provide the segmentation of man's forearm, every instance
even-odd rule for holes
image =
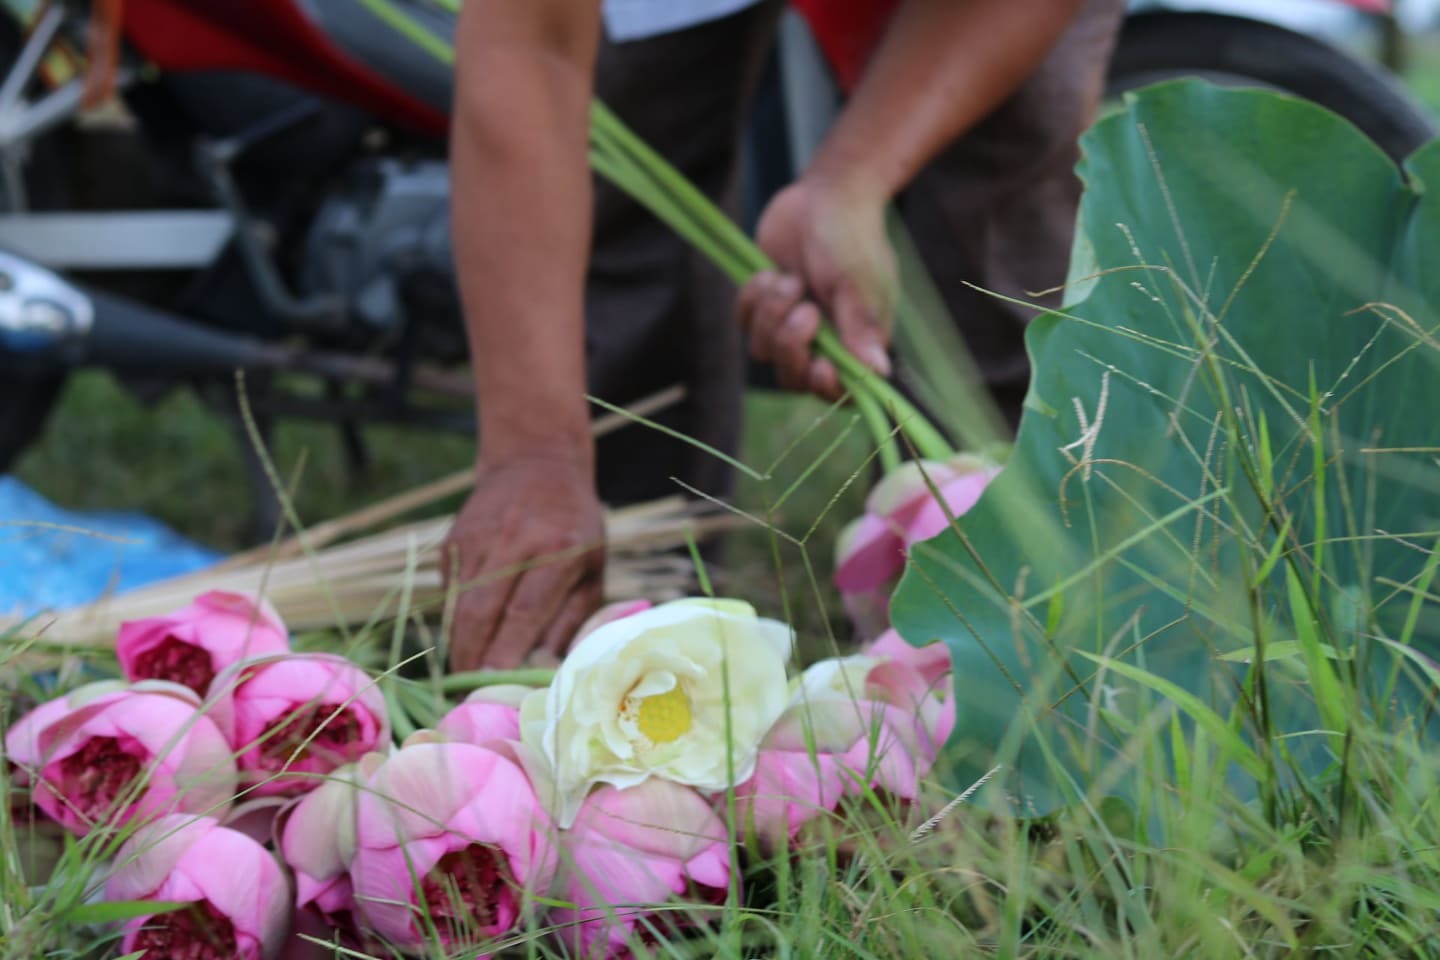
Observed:
[[[548,0],[468,0],[457,34],[458,63],[451,154],[455,253],[477,388],[482,455],[493,462],[524,455],[591,456],[589,417],[584,395],[583,285],[592,218],[592,190],[588,166],[588,118],[599,29],[598,3],[565,1],[559,18],[535,12],[546,7],[558,12],[562,4]]]
[[[902,0],[852,99],[812,162],[808,175],[835,182],[844,189],[889,199],[902,189],[943,148],[998,107],[1032,74],[1083,4],[1083,0]]]

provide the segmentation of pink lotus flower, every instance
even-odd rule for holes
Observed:
[[[213,818],[170,815],[141,828],[119,850],[115,869],[104,886],[107,901],[183,902],[190,905],[170,912],[132,919],[124,925],[121,953],[144,952],[145,960],[259,960],[278,956],[289,924],[289,887],[281,867],[263,846],[243,834],[220,825]]]
[[[292,869],[296,884],[295,905],[300,912],[320,918],[331,928],[352,933],[356,928],[354,891],[349,872],[355,853],[356,811],[366,775],[377,767],[382,758],[372,754],[359,765],[348,765],[335,771],[332,777],[298,800],[282,814],[279,847],[284,860]]]
[[[270,604],[239,593],[214,591],[201,594],[191,605],[168,615],[123,623],[116,642],[116,654],[124,674],[128,680],[161,679],[180,683],[204,697],[216,674],[232,664],[248,658],[286,652],[289,648],[287,630]]]
[[[121,824],[174,812],[223,812],[236,791],[236,770],[230,747],[211,718],[201,713],[199,699],[187,688],[161,681],[150,681],[127,687],[95,683],[35,709],[7,734],[7,748],[32,784],[34,802],[45,814],[79,837],[101,824]]]
[[[934,537],[948,526],[946,509],[954,516],[964,515],[978,500],[1000,468],[988,461],[970,455],[960,455],[946,462],[911,461],[888,473],[866,498],[866,512],[842,530],[837,542],[835,583],[860,619],[858,624],[867,635],[877,632],[877,614],[884,614],[886,588],[903,571],[906,553],[913,544]],[[933,483],[941,498],[938,501],[930,490]],[[885,616],[878,616],[878,628],[883,629]]]
[[[4,741],[7,762],[11,772],[11,785],[17,787],[29,786],[29,771],[40,767],[39,735],[44,729],[73,711],[72,700],[79,702],[88,701],[104,693],[110,693],[123,689],[123,685],[113,681],[99,681],[76,689],[70,694],[41,703],[20,717],[6,732]]]
[[[651,609],[654,605],[651,601],[643,599],[634,599],[614,602],[604,605],[587,619],[577,631],[573,642],[577,642],[586,635],[607,624]]]
[[[574,906],[553,909],[549,917],[580,956],[613,957],[629,955],[625,946],[646,910],[677,897],[693,896],[710,903],[722,903],[733,879],[726,826],[707,800],[691,788],[666,780],[655,778],[622,790],[605,784],[587,795],[573,827],[562,833],[562,876],[557,896]]]
[[[948,646],[940,641],[917,647],[910,645],[893,628],[883,634],[866,651],[867,655],[883,659],[866,676],[866,689],[870,696],[914,718],[915,748],[922,760],[922,776],[930,768],[953,730],[956,720],[951,654]]]
[[[292,805],[290,798],[279,796],[256,797],[246,792],[221,820],[223,826],[245,834],[263,845],[274,842],[281,815]]]
[[[213,691],[216,720],[239,753],[239,768],[248,782],[256,784],[255,795],[298,794],[319,785],[321,776],[390,742],[388,715],[382,691],[364,670],[339,655],[311,653],[276,656],[242,663],[217,676]]]
[[[436,726],[436,731],[446,740],[477,745],[483,745],[493,741],[518,741],[520,737],[520,704],[534,689],[517,685],[497,685],[477,689],[442,718]]]
[[[369,927],[400,950],[414,950],[426,945],[427,915],[445,948],[469,944],[510,931],[521,915],[527,893],[548,891],[555,875],[556,859],[550,824],[522,767],[496,751],[465,743],[429,742],[404,747],[385,760],[371,776],[356,808],[356,848],[350,871],[358,910]]]
[[[7,803],[10,820],[25,836],[22,869],[32,884],[41,884],[52,874],[69,842],[64,829],[48,820],[32,797],[30,771],[39,767],[38,733],[70,711],[66,698],[62,697],[42,703],[21,716],[5,733],[6,768],[9,786]],[[115,688],[114,682],[103,682],[106,688]]]
[[[956,722],[948,648],[941,644],[911,648],[892,629],[861,655],[820,661],[806,670],[791,704],[762,744],[755,776],[735,789],[742,824],[752,825],[760,837],[774,841],[795,835],[805,824],[833,810],[844,797],[878,789],[907,801],[917,797],[921,779],[929,772]]]
[[[858,743],[852,726],[841,723],[842,735],[829,741],[812,733],[804,711],[792,708],[777,723],[761,748],[754,775],[734,789],[739,830],[752,831],[762,840],[783,845],[785,840],[796,835],[806,824],[833,811],[846,794],[848,776],[844,764],[845,755]]]

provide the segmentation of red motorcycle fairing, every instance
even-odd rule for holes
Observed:
[[[384,119],[423,133],[444,136],[449,123],[444,107],[419,98],[340,48],[295,0],[127,0],[123,8],[123,32],[128,44],[162,70],[175,72],[219,70],[234,70],[265,74],[328,97],[358,106]],[[427,57],[399,33],[393,35],[396,51],[410,57]]]

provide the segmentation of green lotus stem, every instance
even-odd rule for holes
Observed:
[[[666,197],[649,190],[643,176],[621,159],[617,159],[604,148],[591,148],[591,167],[653,213],[679,235],[697,249],[735,283],[743,285],[755,272],[749,265],[705,230],[702,225],[694,222]]]
[[[411,735],[418,729],[398,697],[396,690],[389,685],[382,687],[382,691],[390,721],[391,728],[397,739],[403,741]]]
[[[852,399],[878,447],[880,460],[883,468],[887,473],[899,467],[901,462],[900,451],[890,422],[875,397],[861,387],[852,376],[842,373],[839,378]]]
[[[418,681],[406,680],[395,688],[397,702],[402,705],[412,720],[422,728],[434,727],[449,706],[434,687]]]
[[[453,66],[455,61],[455,51],[452,43],[442,37],[438,36],[388,0],[361,0],[361,4],[380,20],[441,62]],[[452,12],[459,14],[459,2],[452,5]]]
[[[649,210],[711,261],[737,285],[743,285],[757,272],[771,264],[717,209],[713,218],[697,215],[693,205],[698,201],[708,203],[705,197],[692,189],[678,196],[663,183],[657,182],[654,171],[632,151],[627,154],[625,146],[603,130],[592,128],[591,167]]]
[[[929,421],[893,384],[881,377],[864,364],[839,341],[838,333],[832,327],[822,326],[817,334],[815,345],[817,351],[835,363],[840,373],[855,380],[859,388],[854,394],[867,393],[876,399],[911,441],[921,456],[928,459],[945,460],[954,456],[955,451],[948,441]]]
[[[613,145],[617,154],[632,160],[639,170],[643,171],[656,188],[672,197],[679,209],[748,265],[750,275],[773,266],[772,262],[736,224],[718,208],[692,183],[657,152],[637,136],[607,107],[598,100],[593,102],[591,110],[592,140]]]
[[[774,269],[776,265],[729,218],[662,157],[627,129],[612,112],[598,101],[592,105],[592,166],[597,156],[601,159],[596,169],[646,207],[718,265],[735,282],[742,285],[761,270]],[[865,366],[845,347],[832,327],[823,325],[815,341],[815,350],[836,364],[852,381],[848,388],[853,397],[871,396],[894,419],[922,456],[943,461],[954,455],[953,447],[919,410],[892,385]]]
[[[549,686],[555,675],[555,670],[546,668],[528,668],[512,670],[483,670],[454,673],[440,678],[440,690],[446,694],[467,693],[489,686],[502,685],[516,685],[538,687]]]

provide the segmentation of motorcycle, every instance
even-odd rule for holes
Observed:
[[[106,368],[143,396],[188,384],[238,422],[234,371],[246,371],[247,418],[263,432],[279,417],[319,418],[341,428],[355,464],[364,460],[363,426],[377,421],[456,431],[473,429],[464,334],[452,266],[445,143],[451,79],[448,67],[396,33],[383,14],[388,7],[442,38],[453,35],[453,5],[420,0],[245,0],[7,0],[0,25],[0,473],[37,438],[69,372],[84,367]],[[1313,99],[1350,118],[1398,159],[1433,135],[1433,122],[1387,74],[1320,42],[1269,24],[1208,13],[1137,12],[1126,23],[1112,71],[1112,91],[1184,73],[1271,86]],[[245,442],[256,491],[269,491],[261,464]],[[1336,0],[1371,8],[1375,0]]]
[[[146,397],[189,384],[240,427],[234,371],[246,371],[247,418],[265,433],[278,417],[319,418],[342,428],[354,463],[364,461],[362,425],[385,422],[452,430],[472,430],[469,376],[451,370],[465,360],[466,348],[452,275],[445,142],[451,78],[449,68],[402,40],[385,21],[355,0],[126,0],[50,0],[0,17],[0,304],[0,472],[36,439],[68,373],[82,367],[105,368]],[[413,20],[443,34],[453,29],[453,15],[421,0],[392,0]],[[258,507],[274,510],[253,444],[243,442]],[[108,81],[118,95],[119,110],[95,92]]]

